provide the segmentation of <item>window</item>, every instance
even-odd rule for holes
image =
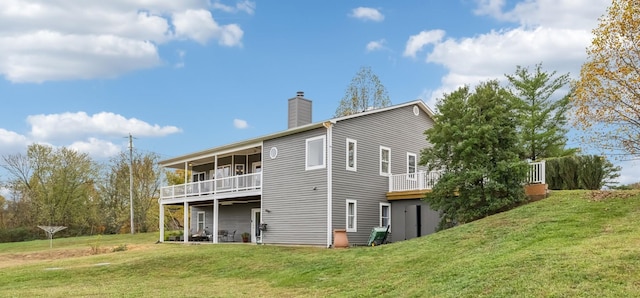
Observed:
[[[415,180],[416,178],[416,168],[417,158],[416,154],[407,152],[407,179],[411,180]]]
[[[380,227],[386,227],[391,225],[391,205],[388,203],[380,203]]]
[[[326,140],[325,136],[321,136],[317,137],[306,139],[306,164],[305,169],[310,170],[322,168],[325,168],[326,150],[325,142]]]
[[[346,141],[346,169],[352,171],[356,171],[357,169],[357,141],[352,139],[347,138]]]
[[[197,225],[196,223],[197,230],[196,232],[204,231],[205,225],[205,212],[203,211],[198,211],[197,214]]]
[[[346,228],[347,232],[357,232],[357,201],[355,200],[346,200]]]
[[[390,169],[390,148],[380,146],[380,175],[389,175],[391,174]]]

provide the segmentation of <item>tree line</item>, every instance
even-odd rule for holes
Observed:
[[[162,175],[158,163],[159,156],[154,153],[142,153],[134,151],[131,161],[128,154],[123,152],[104,163],[97,162],[87,154],[63,147],[59,148],[38,144],[31,144],[25,153],[2,156],[2,166],[11,176],[1,184],[10,194],[6,197],[0,196],[0,241],[18,241],[41,238],[45,235],[36,226],[41,225],[67,226],[61,235],[71,235],[112,234],[130,231],[130,166],[133,165],[133,192],[134,228],[138,233],[158,230],[158,201]]]

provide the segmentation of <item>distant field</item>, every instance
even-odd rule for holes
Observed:
[[[53,249],[49,249],[48,240],[0,244],[0,297],[151,297],[227,297],[246,296],[269,297],[324,296],[449,297],[537,297],[560,296],[605,297],[640,297],[640,195],[636,192],[593,193],[584,191],[554,192],[550,198],[456,228],[417,239],[374,247],[362,247],[339,250],[322,248],[263,246],[236,244],[207,245],[155,244],[158,234],[121,235],[54,239]],[[113,248],[126,245],[127,251],[111,252]]]

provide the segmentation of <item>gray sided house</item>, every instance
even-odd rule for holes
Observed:
[[[390,241],[405,240],[434,232],[440,215],[420,200],[430,186],[431,176],[417,165],[421,149],[429,146],[423,132],[433,125],[432,112],[421,100],[413,101],[320,122],[312,122],[312,102],[299,93],[288,101],[289,110],[288,129],[277,133],[205,150],[161,161],[160,165],[166,169],[184,169],[187,183],[162,187],[160,202],[160,240],[225,242],[230,241],[241,242],[243,232],[250,235],[248,241],[255,243],[332,246],[334,229],[346,229],[350,244],[363,245],[367,243],[372,228],[390,225]],[[173,218],[177,207],[184,207],[182,237],[165,237],[165,218]]]

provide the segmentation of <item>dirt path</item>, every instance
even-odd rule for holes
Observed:
[[[59,249],[22,253],[12,253],[0,254],[0,268],[4,268],[29,264],[38,262],[59,260],[78,257],[87,256],[98,254],[112,253],[112,248],[101,248],[96,252],[89,248],[72,248],[68,249]],[[127,251],[134,250],[145,250],[150,248],[150,245],[134,245],[136,246],[127,245]]]

